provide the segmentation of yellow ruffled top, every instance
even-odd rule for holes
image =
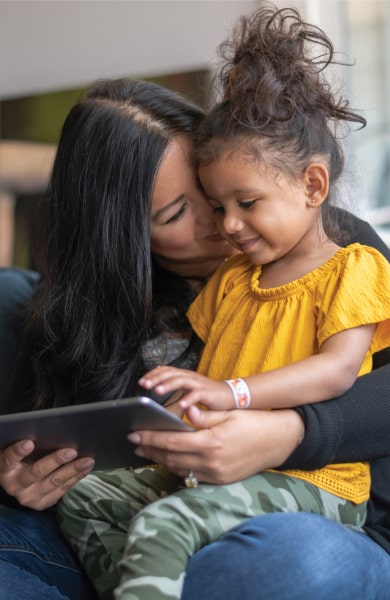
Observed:
[[[194,330],[205,344],[198,368],[199,372],[215,380],[245,377],[287,365],[316,354],[326,339],[338,332],[370,323],[379,323],[359,375],[371,371],[372,353],[390,345],[390,266],[386,259],[374,248],[354,244],[341,249],[323,265],[299,279],[276,288],[261,289],[261,266],[252,265],[244,255],[234,256],[221,266],[188,310],[188,316]],[[360,463],[329,466],[312,472],[293,470],[284,472],[311,482],[323,489],[359,504],[368,498],[370,485],[369,466]]]

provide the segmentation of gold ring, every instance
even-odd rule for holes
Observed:
[[[186,487],[189,488],[196,488],[199,484],[199,483],[193,472],[193,470],[190,470],[187,476],[185,477],[184,482]]]

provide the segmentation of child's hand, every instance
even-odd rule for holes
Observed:
[[[160,366],[149,372],[140,379],[138,383],[148,390],[153,389],[156,393],[161,395],[178,390],[182,390],[185,393],[178,403],[181,409],[185,410],[190,406],[196,403],[200,403],[209,408],[215,410],[222,410],[235,408],[234,398],[232,392],[227,384],[223,382],[217,382],[207,378],[192,371],[166,366]]]

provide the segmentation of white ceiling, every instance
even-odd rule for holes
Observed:
[[[260,2],[245,0],[20,0],[0,0],[0,97],[4,99],[85,85],[98,78],[128,75],[135,77],[150,76],[193,70],[212,64],[216,57],[215,49],[231,29],[239,14],[252,11]]]

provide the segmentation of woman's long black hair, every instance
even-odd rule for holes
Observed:
[[[33,408],[49,407],[55,403],[54,396],[65,394],[67,403],[78,403],[118,398],[133,393],[143,368],[141,348],[146,339],[164,329],[178,330],[184,326],[186,309],[194,294],[186,281],[154,264],[150,249],[150,209],[155,176],[166,147],[175,136],[185,135],[193,136],[203,117],[203,112],[187,100],[153,83],[122,79],[98,81],[71,110],[64,123],[53,168],[47,196],[42,206],[37,264],[43,276],[43,284],[29,319],[27,335],[34,345],[33,361],[37,386]]]

